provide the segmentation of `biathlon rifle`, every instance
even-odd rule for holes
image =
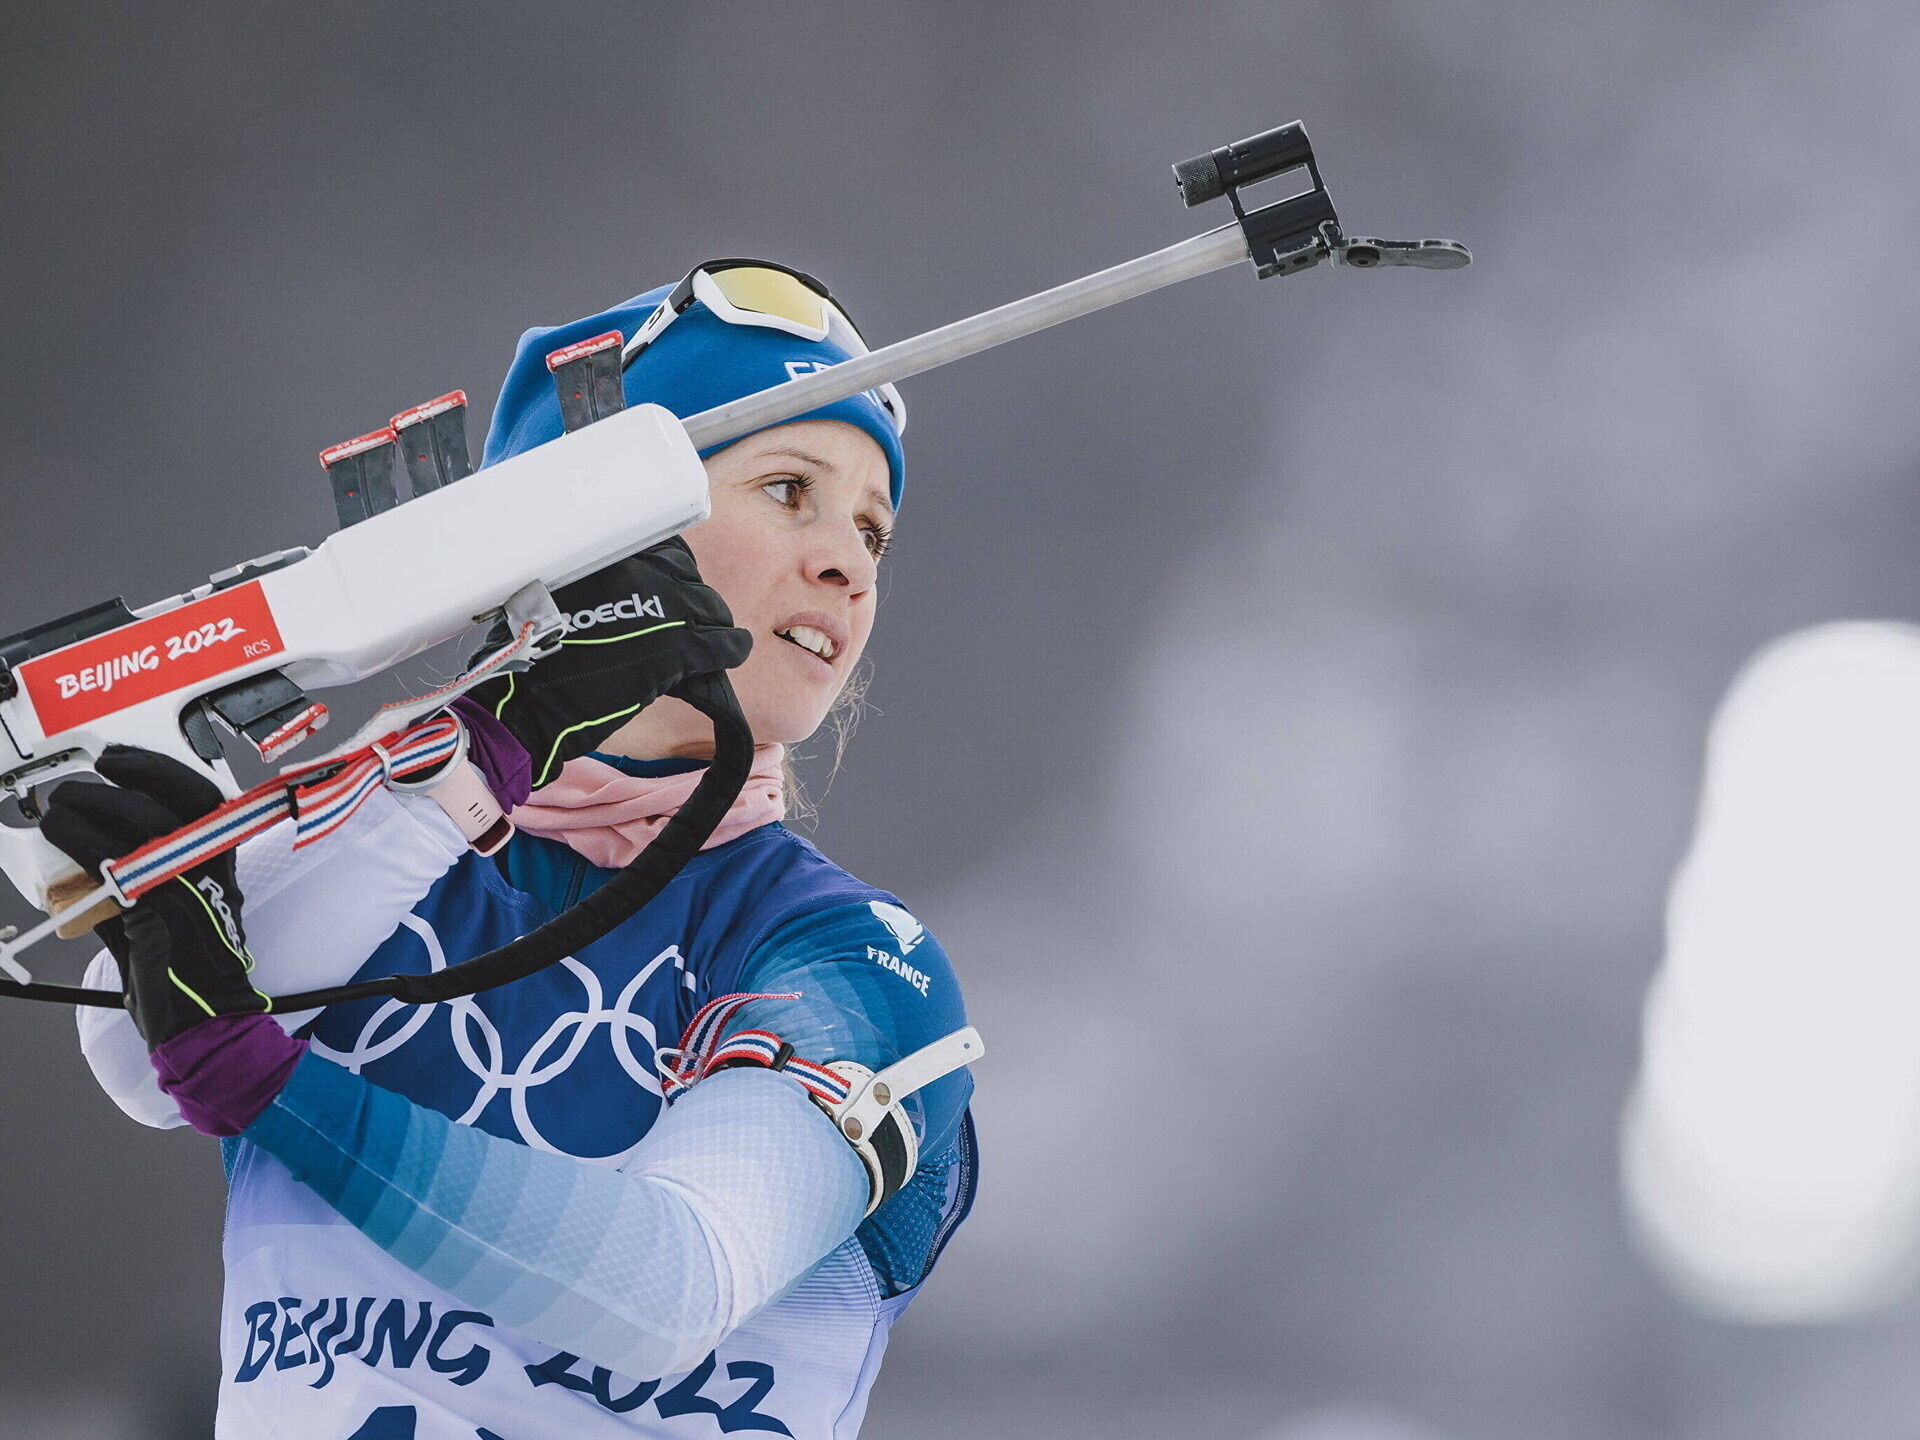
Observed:
[[[198,587],[135,609],[116,598],[0,639],[0,795],[13,797],[26,824],[0,824],[0,866],[21,894],[51,917],[23,933],[0,930],[0,994],[114,1006],[119,995],[33,983],[17,953],[50,933],[81,934],[126,898],[112,882],[96,886],[36,830],[41,786],[91,769],[105,747],[118,744],[160,751],[212,777],[228,797],[239,791],[224,756],[222,732],[245,739],[264,760],[275,760],[324,724],[327,709],[307,692],[362,680],[503,615],[514,641],[489,664],[430,696],[387,709],[335,754],[294,767],[306,783],[368,752],[368,742],[438,708],[501,666],[525,666],[556,645],[566,626],[548,592],[703,520],[710,500],[698,451],[1172,284],[1250,259],[1259,278],[1291,274],[1328,262],[1353,267],[1463,268],[1468,250],[1452,240],[1393,241],[1345,236],[1298,121],[1174,165],[1175,181],[1188,207],[1227,196],[1234,221],[1164,249],[680,420],[655,404],[624,408],[617,334],[550,355],[567,430],[561,437],[476,473],[467,456],[464,397],[459,391],[394,417],[388,427],[321,452],[343,527],[316,547],[287,549],[223,570]],[[694,799],[623,877],[547,926],[493,954],[437,973],[307,993],[283,1011],[376,992],[419,1002],[473,992],[538,969],[623,922],[670,880],[716,825],[744,779],[752,739],[723,680],[687,697],[716,723],[716,758]],[[1249,189],[1266,181],[1285,198],[1254,205]],[[398,495],[396,457],[403,458],[412,498]]]

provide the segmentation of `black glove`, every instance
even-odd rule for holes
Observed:
[[[242,894],[236,881],[233,851],[229,851],[147,892],[131,909],[98,925],[95,930],[118,961],[131,1015],[150,1050],[214,1015],[264,1011],[269,1003],[249,982],[252,965],[241,924]],[[170,757],[133,747],[108,746],[95,768],[107,782],[74,779],[55,789],[40,827],[44,837],[98,880],[103,862],[117,858],[212,811],[224,798],[210,780]]]
[[[690,676],[739,666],[751,649],[751,632],[735,627],[725,601],[701,580],[691,554],[683,540],[673,537],[554,591],[555,603],[568,618],[569,630],[558,651],[535,662],[531,669],[488,680],[467,693],[499,719],[530,754],[534,789],[554,779],[566,761],[589,753],[637,712]],[[480,654],[497,649],[509,639],[504,620],[496,624]]]

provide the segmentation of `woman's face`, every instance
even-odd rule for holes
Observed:
[[[863,651],[875,617],[877,566],[892,524],[887,460],[879,445],[859,428],[838,421],[802,421],[751,434],[705,460],[711,492],[711,517],[683,533],[704,579],[727,602],[736,624],[752,632],[753,650],[729,676],[757,741],[799,742],[822,723]],[[666,699],[650,706],[601,747],[612,753],[649,757],[711,753],[710,723],[677,700]]]

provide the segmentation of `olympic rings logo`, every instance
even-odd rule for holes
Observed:
[[[607,1026],[616,1062],[639,1087],[658,1098],[662,1091],[651,1060],[660,1041],[652,1021],[632,1008],[642,991],[665,964],[684,975],[686,962],[676,945],[669,945],[637,972],[608,1006],[600,976],[571,956],[558,964],[579,981],[585,997],[581,1007],[556,1015],[544,1033],[510,1066],[498,1028],[470,996],[419,1007],[388,999],[367,1019],[350,1049],[336,1049],[314,1038],[314,1051],[354,1072],[401,1049],[439,1016],[445,1015],[455,1052],[479,1084],[474,1099],[456,1122],[471,1125],[497,1096],[505,1092],[519,1137],[529,1147],[616,1169],[626,1161],[640,1141],[608,1155],[574,1155],[544,1138],[529,1113],[528,1093],[566,1074],[600,1026]],[[420,938],[434,972],[448,965],[438,935],[427,921],[409,912],[399,922]],[[637,1031],[643,1043],[637,1051],[633,1038]]]

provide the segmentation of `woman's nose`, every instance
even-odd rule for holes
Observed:
[[[815,578],[821,582],[850,590],[857,594],[872,588],[877,578],[877,560],[869,548],[865,534],[856,525],[849,525],[816,555],[815,564],[809,567]]]

